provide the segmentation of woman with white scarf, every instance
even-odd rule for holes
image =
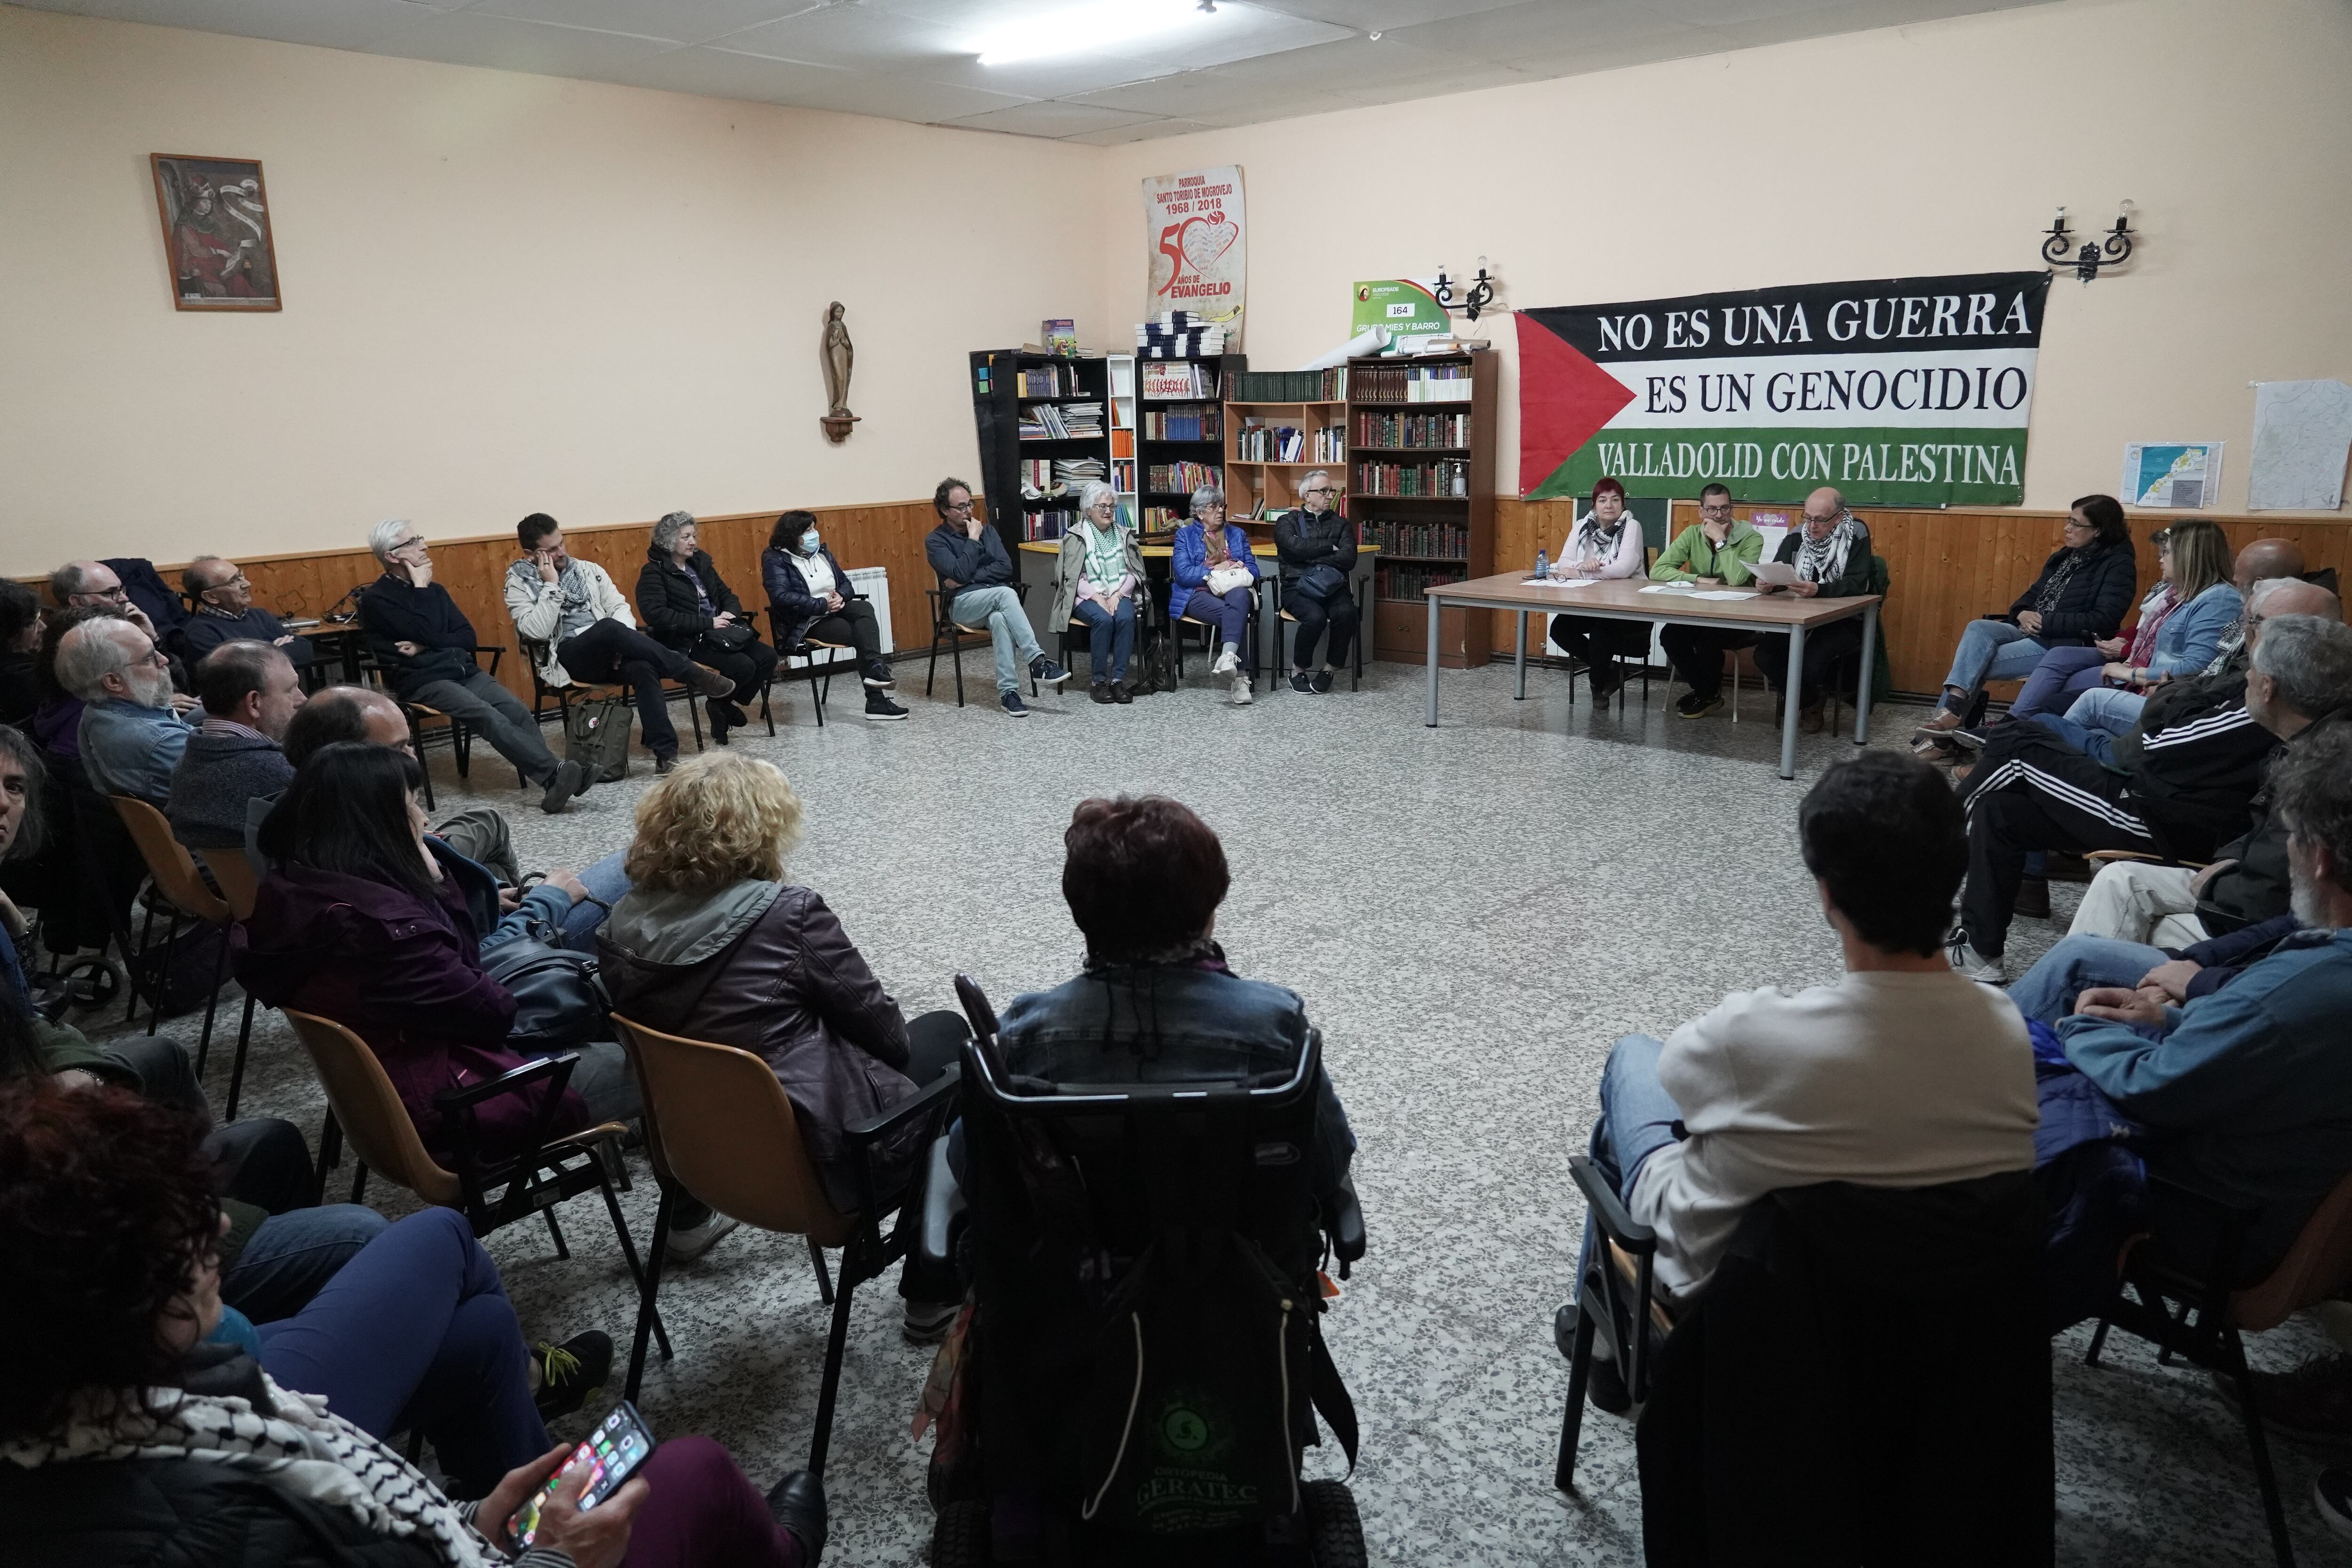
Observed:
[[[1115,494],[1108,485],[1097,480],[1085,485],[1080,492],[1081,521],[1064,536],[1057,563],[1055,598],[1050,625],[1058,628],[1075,622],[1087,627],[1090,637],[1090,696],[1095,703],[1130,703],[1134,689],[1125,679],[1135,639],[1139,593],[1144,581],[1144,565],[1135,533],[1118,518]]]
[[[1764,587],[1764,594],[1788,593],[1801,597],[1852,597],[1868,593],[1872,575],[1870,538],[1867,527],[1846,509],[1840,490],[1826,486],[1812,491],[1805,502],[1802,526],[1790,531],[1783,538],[1774,559],[1794,568],[1800,580],[1790,587]],[[1837,662],[1858,653],[1863,637],[1861,617],[1853,616],[1807,631],[1800,677],[1800,728],[1811,733],[1823,731],[1823,685]],[[1753,655],[1780,700],[1786,702],[1789,634],[1774,633],[1760,637]]]
[[[1645,542],[1642,524],[1628,512],[1622,483],[1604,477],[1593,487],[1588,512],[1577,521],[1548,575],[1562,579],[1628,579],[1645,572]],[[1606,701],[1622,683],[1618,659],[1646,655],[1652,636],[1650,624],[1565,614],[1553,616],[1549,630],[1552,642],[1584,665],[1594,701]]]
[[[530,1454],[506,1474],[481,1470],[478,1436],[530,1401],[519,1355],[428,1373],[393,1417],[431,1435],[444,1471],[484,1493],[478,1504],[455,1501],[387,1444],[393,1425],[311,1391],[290,1392],[270,1373],[286,1324],[256,1331],[221,1303],[215,1255],[220,1213],[193,1121],[123,1091],[14,1084],[0,1091],[0,1329],[23,1352],[0,1384],[0,1560],[25,1568],[102,1568],[159,1561],[221,1568],[476,1568],[518,1562],[534,1568],[643,1568],[716,1562],[792,1568],[816,1562],[824,1537],[822,1489],[806,1471],[787,1478],[764,1501],[717,1443],[689,1436],[661,1445],[629,1482],[589,1512],[575,1506],[587,1471],[575,1471],[543,1502],[536,1542],[519,1551],[507,1539],[506,1521],[570,1455],[571,1444]],[[435,1282],[422,1276],[347,1305],[359,1334],[303,1349],[299,1362],[362,1390],[411,1347],[408,1320],[425,1314]],[[433,1208],[393,1226],[373,1247],[415,1227],[427,1244],[478,1248],[461,1215]],[[514,1333],[501,1291],[469,1298],[504,1310],[505,1336]]]

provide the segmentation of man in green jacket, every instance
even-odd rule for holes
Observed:
[[[1655,581],[1742,588],[1753,580],[1748,569],[1761,555],[1763,537],[1752,525],[1733,516],[1733,501],[1728,489],[1718,483],[1706,486],[1700,496],[1701,521],[1685,529],[1653,564],[1650,574]],[[1722,668],[1726,651],[1752,646],[1759,638],[1751,632],[1678,623],[1663,628],[1659,637],[1675,672],[1691,689],[1675,707],[1679,717],[1697,720],[1722,706]]]

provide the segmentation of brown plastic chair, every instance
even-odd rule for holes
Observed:
[[[2280,1568],[2293,1568],[2294,1555],[2242,1335],[2273,1329],[2294,1313],[2338,1293],[2352,1280],[2352,1174],[2346,1174],[2315,1210],[2279,1264],[2263,1280],[2243,1289],[2228,1289],[2250,1211],[2235,1210],[2151,1174],[2148,1184],[2221,1217],[2213,1261],[2199,1274],[2151,1258],[2139,1236],[2126,1249],[2116,1296],[2102,1314],[2084,1362],[2096,1365],[2110,1327],[2119,1327],[2233,1383],[2248,1436],[2263,1510]],[[2180,1303],[2177,1317],[2168,1307],[2172,1300]]]
[[[929,1119],[924,1145],[943,1131],[954,1109],[959,1073],[954,1068],[916,1093],[845,1131],[866,1201],[856,1213],[844,1214],[828,1200],[802,1139],[797,1113],[768,1062],[748,1050],[664,1034],[615,1015],[613,1021],[643,1087],[646,1145],[661,1191],[650,1265],[641,1282],[642,1298],[624,1397],[637,1398],[675,1205],[682,1192],[745,1224],[805,1237],[816,1262],[821,1295],[834,1306],[808,1468],[821,1476],[829,1445],[854,1291],[903,1257],[922,1208],[916,1185],[877,1201],[870,1152],[877,1142],[914,1119]],[[826,1284],[822,1247],[842,1247],[837,1284]],[[899,1216],[887,1238],[879,1231],[878,1217],[895,1207]],[[674,1143],[665,1135],[665,1127],[687,1131]]]
[[[214,1023],[217,994],[226,969],[226,927],[233,918],[231,908],[205,882],[187,849],[177,841],[164,815],[149,803],[131,796],[114,795],[108,796],[140,852],[157,890],[178,910],[220,929],[223,938],[209,991],[195,1069],[200,1083],[204,1075]],[[180,921],[173,919],[158,971],[147,1034],[155,1034],[179,934]],[[142,958],[147,953],[155,911],[151,901],[141,938]]]
[[[578,1057],[567,1052],[539,1058],[487,1081],[440,1094],[436,1100],[454,1131],[460,1155],[456,1172],[445,1168],[425,1146],[411,1115],[372,1048],[350,1028],[332,1020],[289,1008],[283,1013],[310,1057],[329,1101],[329,1113],[320,1142],[319,1198],[347,1138],[357,1163],[350,1201],[361,1203],[371,1169],[433,1205],[460,1210],[478,1238],[535,1214],[543,1216],[559,1258],[570,1257],[553,1206],[593,1187],[600,1191],[633,1278],[643,1284],[645,1273],[616,1198],[611,1172],[617,1167],[628,1186],[617,1143],[627,1129],[611,1121],[564,1136],[548,1135]],[[483,1162],[471,1157],[474,1108],[488,1100],[544,1084],[538,1121],[522,1153],[505,1161]],[[652,1325],[667,1347],[666,1330],[656,1317]]]
[[[257,879],[248,859],[242,849],[196,850],[196,858],[211,876],[234,920],[241,924],[251,918],[257,895]],[[256,1001],[249,988],[246,993],[234,1057],[225,1121],[236,1121]]]

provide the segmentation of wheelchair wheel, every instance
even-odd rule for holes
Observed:
[[[1345,1483],[1335,1480],[1307,1481],[1302,1489],[1304,1508],[1309,1529],[1311,1560],[1316,1568],[1365,1568],[1367,1555],[1357,1507]]]
[[[940,1510],[935,1526],[930,1556],[931,1568],[986,1568],[992,1561],[992,1520],[990,1505],[983,1501],[960,1501],[949,1503]]]

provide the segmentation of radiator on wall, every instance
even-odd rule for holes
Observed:
[[[889,584],[886,567],[862,567],[849,570],[847,574],[852,588],[868,597],[877,624],[881,653],[887,657],[894,651]],[[802,668],[811,661],[799,657],[784,660],[788,668]],[[847,660],[851,656],[845,654],[833,657]]]

